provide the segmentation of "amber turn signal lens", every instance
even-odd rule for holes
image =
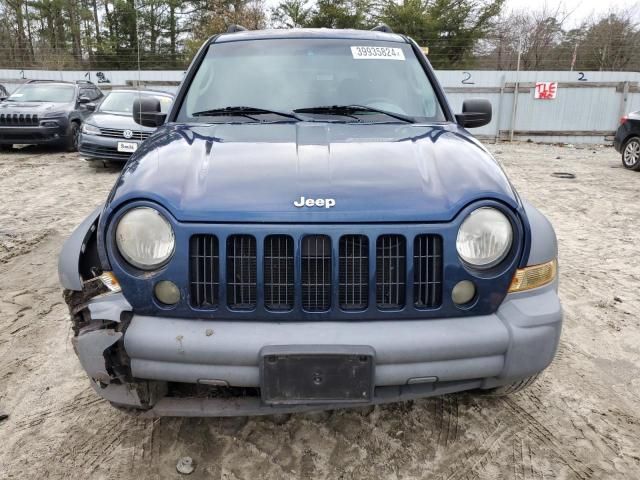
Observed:
[[[549,283],[555,279],[557,272],[557,260],[552,260],[552,261],[537,265],[526,267],[522,269],[518,269],[514,275],[509,289],[509,293],[520,292],[540,287]]]
[[[120,292],[121,288],[119,283],[113,272],[107,271],[100,275],[99,277],[101,281],[111,292],[116,293]]]

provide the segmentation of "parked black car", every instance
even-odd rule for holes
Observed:
[[[622,117],[614,139],[614,148],[622,155],[622,163],[625,168],[637,171],[640,171],[640,111],[636,111]]]
[[[135,98],[156,98],[160,103],[162,112],[167,113],[173,101],[173,95],[163,92],[148,90],[144,91],[130,90],[112,90],[103,100],[93,115],[87,118],[83,126],[79,144],[79,151],[86,160],[96,160],[127,161],[132,154],[136,151],[140,143],[147,138],[154,132],[155,128],[141,126],[134,122],[132,115],[132,108]]]
[[[0,101],[4,100],[5,98],[9,96],[8,90],[1,84],[0,85]]]
[[[21,86],[0,103],[0,149],[9,149],[15,144],[52,144],[61,146],[70,151],[76,151],[82,122],[95,110],[96,104],[104,95],[95,85],[87,81],[67,82],[31,80]]]

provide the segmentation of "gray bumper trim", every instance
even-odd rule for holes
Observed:
[[[213,321],[140,316],[134,315],[124,339],[125,350],[131,359],[132,374],[138,378],[195,383],[201,380],[223,380],[232,386],[259,387],[259,351],[267,345],[363,345],[372,347],[376,353],[376,386],[405,384],[413,377],[437,377],[439,381],[466,380],[493,377],[516,378],[540,371],[550,363],[555,353],[560,333],[562,314],[554,284],[541,289],[509,296],[495,314],[484,316],[420,320],[364,322],[304,322],[286,323]]]
[[[335,405],[272,407],[261,404],[259,398],[243,397],[209,399],[162,397],[167,381],[259,387],[259,351],[268,345],[360,345],[372,347],[376,353],[375,396],[372,403],[400,401],[477,388],[491,388],[540,372],[553,360],[558,344],[563,320],[555,283],[540,289],[509,295],[494,315],[471,317],[404,321],[271,323],[265,322],[227,322],[142,316],[134,315],[124,335],[124,346],[131,363],[131,371],[137,382],[158,391],[144,408],[154,406],[145,414],[151,416],[209,416],[252,415],[339,408]],[[83,348],[78,350],[82,365],[96,377],[103,372],[98,361],[107,339],[101,336],[87,336],[87,347],[93,345],[99,352]],[[131,396],[133,384],[112,385],[95,389],[103,397],[118,404],[141,408],[140,400]],[[110,318],[127,306],[120,295],[104,296],[113,300],[113,308],[94,305],[92,315],[102,312]],[[109,335],[109,331],[101,331],[101,335]]]

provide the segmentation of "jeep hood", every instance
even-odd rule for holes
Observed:
[[[347,124],[302,122],[270,124],[166,125],[156,132],[127,164],[112,191],[107,209],[112,211],[125,202],[138,199],[149,199],[167,208],[180,222],[413,222],[450,220],[466,205],[475,200],[493,197],[517,209],[519,200],[501,168],[479,143],[456,125],[428,126],[388,124]],[[293,206],[302,197],[316,199],[335,199],[333,208]]]
[[[63,110],[69,102],[28,102],[10,101],[6,100],[0,103],[0,113],[12,113],[16,111],[27,113],[32,113],[43,114]]]

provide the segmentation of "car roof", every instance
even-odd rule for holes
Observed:
[[[61,81],[47,80],[30,80],[26,82],[21,85],[57,85],[76,86],[85,85],[85,84],[78,84],[74,82]],[[91,84],[87,84],[86,85],[90,85]]]
[[[210,43],[222,43],[247,40],[290,39],[296,38],[319,39],[337,39],[387,41],[402,43],[407,43],[407,40],[402,35],[370,30],[340,29],[328,29],[324,28],[316,29],[299,28],[297,29],[275,29],[238,31],[233,33],[225,33],[210,39]]]
[[[136,93],[152,95],[158,95],[167,96],[173,98],[176,96],[169,92],[154,90],[148,90],[126,89],[113,89],[107,93]]]

